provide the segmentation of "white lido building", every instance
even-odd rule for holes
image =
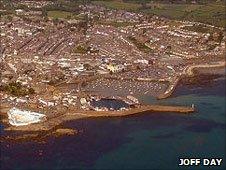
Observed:
[[[23,110],[21,110],[17,108],[14,107],[7,112],[8,115],[9,123],[14,126],[23,126],[28,125],[33,123],[37,123],[41,121],[46,119],[46,115],[40,113],[34,112]]]

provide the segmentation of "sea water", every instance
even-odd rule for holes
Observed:
[[[46,143],[26,142],[1,142],[1,169],[173,169],[184,169],[186,168],[178,166],[180,158],[223,158],[223,164],[219,167],[212,167],[214,169],[225,169],[225,126],[225,79],[216,80],[210,85],[203,86],[179,87],[171,98],[159,101],[154,99],[149,96],[143,96],[139,99],[144,103],[151,103],[181,105],[195,105],[197,112],[189,115],[172,113],[146,113],[120,118],[96,118],[73,121],[65,123],[65,127],[79,129],[79,134],[74,136],[52,137],[46,139]],[[185,169],[210,169],[210,167],[205,167],[201,166],[195,167],[191,166]]]

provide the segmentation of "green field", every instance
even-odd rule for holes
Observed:
[[[210,4],[206,5],[200,5],[174,4],[163,4],[165,5],[160,5],[160,7],[155,7],[155,6],[150,9],[145,10],[143,11],[149,14],[154,14],[172,19],[183,20],[193,21],[205,23],[222,27],[225,27],[225,6],[221,5]]]
[[[114,9],[120,9],[118,10],[124,9],[129,11],[138,12],[143,12],[147,14],[154,14],[160,16],[166,17],[171,19],[192,21],[201,22],[217,26],[224,27],[225,27],[226,22],[225,13],[225,4],[221,3],[209,3],[205,5],[195,4],[175,4],[155,3],[151,3],[147,4],[147,8],[146,9],[142,9],[140,4],[134,3],[128,3],[116,1],[93,1],[94,4],[102,5],[109,8]]]
[[[108,8],[122,10],[126,10],[131,11],[138,10],[141,6],[141,5],[134,3],[128,3],[116,1],[93,1],[92,3],[96,4],[97,5],[103,5],[107,7]]]
[[[56,19],[56,18],[67,19],[74,19],[78,17],[71,12],[69,12],[57,10],[58,11],[48,11],[48,17]]]
[[[60,19],[71,19],[82,20],[84,19],[84,15],[77,15],[76,13],[63,11],[57,10],[53,10],[55,11],[48,11],[48,17],[55,19],[57,18]]]
[[[72,18],[73,16],[74,15],[70,12],[61,11],[57,10],[59,11],[48,11],[48,17],[52,18],[56,18],[54,19],[59,18],[64,18],[64,19],[68,18]]]

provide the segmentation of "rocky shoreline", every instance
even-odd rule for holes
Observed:
[[[50,119],[46,121],[34,124],[31,124],[27,126],[10,126],[4,129],[7,131],[21,132],[25,133],[16,137],[8,136],[1,137],[2,139],[0,140],[18,140],[35,139],[41,136],[42,139],[47,137],[51,135],[58,137],[58,136],[67,135],[74,135],[78,133],[78,131],[71,129],[65,129],[61,126],[64,122],[68,121],[88,118],[107,117],[117,117],[130,116],[144,113],[145,112],[156,113],[163,112],[167,112],[174,113],[176,112],[180,114],[187,114],[192,113],[196,110],[195,109],[191,107],[177,106],[152,105],[148,105],[146,106],[142,106],[128,110],[124,111],[107,111],[109,112],[103,111],[82,111],[82,109],[79,113],[75,111],[71,111],[58,117]]]

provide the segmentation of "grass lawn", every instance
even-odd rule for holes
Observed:
[[[73,16],[74,15],[70,12],[60,11],[48,11],[48,17],[55,18],[65,18],[63,19],[68,18],[72,18]]]
[[[154,51],[145,45],[145,44],[138,41],[133,37],[127,37],[128,39],[129,40],[140,50],[146,53],[150,53]]]

